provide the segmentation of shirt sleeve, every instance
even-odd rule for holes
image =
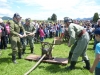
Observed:
[[[26,31],[26,27],[27,26],[23,25],[22,29],[24,29],[23,33],[25,31],[26,34],[29,34],[31,32]]]
[[[69,31],[70,38],[69,41],[71,45],[75,42],[75,31],[71,28],[67,31]]]
[[[96,51],[95,49],[96,54],[100,54],[100,44],[99,42],[96,46]]]

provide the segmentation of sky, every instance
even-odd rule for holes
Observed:
[[[19,13],[20,15],[23,19],[28,18],[30,18],[34,20],[47,20],[49,16],[50,17],[51,17],[53,13],[57,15],[57,19],[59,20],[63,20],[64,17],[69,17],[73,19],[78,18],[86,18],[93,17],[94,13],[98,12],[96,13],[100,14],[100,0],[0,0],[0,17],[6,16],[11,17],[13,17],[14,12],[15,13]]]

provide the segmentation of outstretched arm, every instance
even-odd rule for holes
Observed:
[[[97,54],[96,59],[95,59],[93,64],[91,68],[90,67],[90,72],[93,73],[93,71],[94,71],[96,66],[100,60],[100,54]]]

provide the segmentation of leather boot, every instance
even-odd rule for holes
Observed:
[[[68,70],[72,70],[75,69],[76,61],[71,61],[70,67],[69,65],[66,69]]]
[[[34,49],[35,48],[31,48],[31,53],[33,53]]]
[[[25,53],[25,49],[23,49],[22,53],[24,56]]]
[[[21,59],[22,57],[22,53],[20,52],[18,52],[18,58]]]
[[[12,62],[15,64],[17,64],[16,60],[16,56],[14,55],[12,55]]]
[[[68,63],[72,62],[71,61],[71,58],[73,53],[71,52],[70,51],[68,58]]]
[[[84,60],[86,65],[87,66],[83,66],[85,69],[90,70],[90,61],[88,60]]]

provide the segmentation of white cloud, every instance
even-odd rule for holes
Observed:
[[[21,9],[19,8],[21,7],[17,6],[18,9]]]
[[[12,12],[13,13],[10,9],[11,8],[8,4],[7,0],[0,0],[0,4],[1,2],[0,7],[0,14],[1,18],[3,16],[12,16]]]
[[[26,4],[29,6],[32,6],[37,5],[41,6],[40,9],[41,10],[43,11],[41,11],[37,14],[32,14],[36,16],[34,17],[37,17],[43,19],[43,18],[46,19],[54,13],[57,14],[58,18],[59,19],[63,19],[64,16],[68,16],[72,18],[76,18],[80,17],[81,18],[88,17],[92,17],[96,11],[97,12],[100,13],[100,5],[96,5],[96,4],[95,0],[90,0],[92,1],[86,0],[81,1],[83,0],[41,0],[43,1],[37,0],[20,0],[18,1]],[[43,12],[44,11],[46,12]]]
[[[0,8],[6,8],[4,7],[10,8],[10,7],[7,2],[7,0],[0,0]]]
[[[28,7],[32,7],[34,8],[38,6],[39,6],[38,9],[39,10],[41,11],[36,12],[38,11],[31,11],[34,13],[30,14],[30,11],[26,11],[29,12],[24,14],[24,11],[23,14],[21,14],[23,18],[25,18],[29,17],[33,19],[46,19],[52,15],[54,13],[57,15],[58,19],[63,19],[63,17],[67,16],[73,18],[79,18],[77,17],[81,18],[88,17],[92,17],[96,11],[97,12],[100,14],[100,5],[97,5],[95,1],[96,0],[90,0],[92,1],[88,0],[40,0],[42,1],[38,0],[18,0],[14,1],[16,0],[12,1],[14,0],[8,0],[12,3],[15,2],[24,4],[25,5]],[[9,6],[7,0],[0,0],[0,2],[1,3],[3,3],[2,6],[0,3],[0,6],[0,14],[7,14],[11,15],[13,13],[13,9],[11,12],[10,7],[11,9],[10,4]],[[16,6],[18,9],[23,9],[24,7],[22,8],[22,5],[21,8],[19,7],[21,6],[17,5]],[[1,8],[1,6],[5,7],[3,8]],[[20,12],[21,11],[17,12],[20,13]]]
[[[7,2],[7,0],[0,0],[0,2]]]
[[[12,11],[8,9],[4,9],[0,8],[0,15],[8,16],[12,16],[13,12]]]
[[[80,0],[74,0],[76,1],[72,0],[41,0],[43,1],[37,0],[18,0],[16,1],[20,3],[21,2],[27,4],[29,6],[40,5],[41,7],[41,9],[52,10],[59,8],[69,8],[76,5],[76,3],[77,5]],[[73,3],[73,1],[74,1],[74,2]],[[70,5],[69,6],[69,4],[70,4]]]

